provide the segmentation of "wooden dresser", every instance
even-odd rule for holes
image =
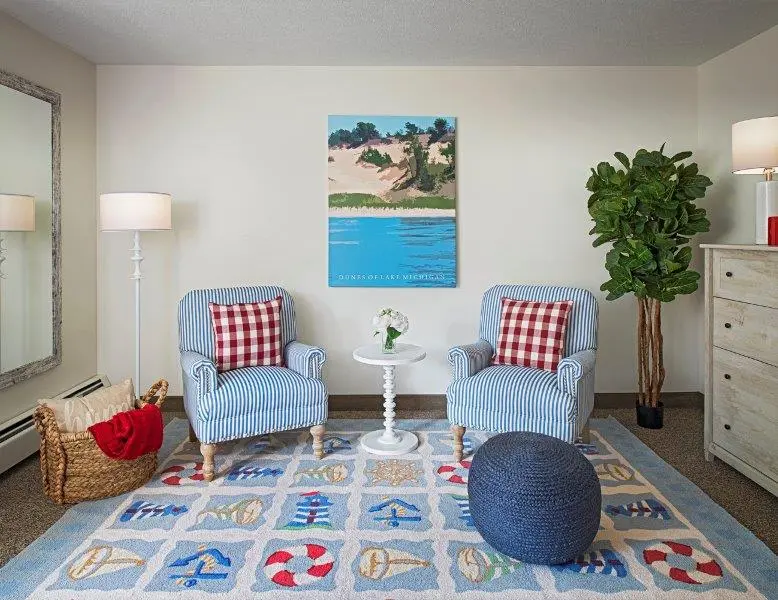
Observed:
[[[778,247],[702,244],[705,251],[706,360],[707,374],[705,394],[705,450],[707,459],[720,458],[774,494],[778,496]]]

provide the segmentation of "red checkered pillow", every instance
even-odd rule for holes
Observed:
[[[253,366],[282,366],[283,360],[281,332],[281,312],[282,296],[266,302],[225,305],[209,303],[215,339],[215,363],[219,372]]]
[[[572,301],[550,302],[535,302],[502,298],[502,314],[493,363],[525,366],[554,372],[563,356],[565,334],[569,313],[572,307]]]

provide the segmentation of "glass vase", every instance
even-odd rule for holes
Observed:
[[[383,330],[381,334],[381,347],[382,353],[387,354],[394,354],[397,352],[396,347],[397,342],[397,338],[390,337],[387,330]]]

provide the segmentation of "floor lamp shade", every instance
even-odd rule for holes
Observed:
[[[100,200],[100,207],[99,226],[101,231],[135,231],[168,230],[172,229],[171,208],[171,195],[164,193],[146,192],[101,193]]]
[[[755,240],[757,244],[766,244],[768,240],[768,217],[778,215],[778,182],[773,179],[774,172],[778,169],[778,116],[773,116],[742,121],[732,125],[732,170],[734,174],[763,175],[765,180],[757,183],[755,215]]]
[[[142,254],[140,240],[140,231],[168,230],[172,229],[171,208],[172,200],[170,194],[150,192],[101,193],[100,200],[99,229],[103,231],[134,231],[134,243],[130,260],[134,263],[134,270],[130,278],[134,281],[135,301],[135,374],[134,381],[136,393],[143,391],[141,376],[141,313],[140,308],[141,296],[140,291]]]
[[[34,196],[13,194],[4,194],[0,193],[0,231],[35,231],[35,200]]]

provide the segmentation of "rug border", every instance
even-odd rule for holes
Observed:
[[[592,429],[604,434],[605,440],[629,461],[653,486],[669,499],[672,503],[705,537],[715,548],[716,552],[724,556],[745,576],[749,583],[768,598],[773,597],[778,589],[778,557],[757,537],[696,485],[659,456],[617,420],[612,415],[604,419],[591,419]],[[727,552],[722,552],[719,546],[723,542],[727,548]],[[677,485],[683,485],[683,492],[678,491]],[[721,523],[722,527],[716,527],[711,523]]]
[[[591,419],[591,428],[604,434],[607,441],[648,479],[661,493],[670,498],[675,507],[716,547],[716,552],[725,556],[748,580],[753,586],[768,598],[778,589],[778,557],[760,540],[692,482],[667,463],[613,417],[603,419]],[[35,557],[57,555],[68,557],[83,540],[83,535],[76,539],[69,533],[75,529],[90,534],[117,508],[118,502],[135,491],[123,495],[73,506],[41,536],[10,560],[0,570],[0,598],[26,599],[51,572],[44,570],[49,562]],[[164,442],[159,454],[161,460],[166,459],[187,434],[187,419],[175,418],[165,428]],[[334,430],[367,431],[383,427],[381,419],[332,419],[327,422],[327,429]],[[414,430],[447,429],[448,421],[444,419],[404,419],[397,422],[397,427]],[[723,553],[716,545],[724,541],[731,551]],[[684,493],[679,493],[673,486],[684,485]],[[709,522],[720,522],[724,528],[715,528]]]
[[[69,508],[47,531],[5,564],[0,570],[0,598],[8,598],[18,600],[29,597],[32,593],[50,573],[42,571],[47,565],[47,561],[38,559],[38,555],[46,557],[58,554],[64,559],[68,556],[82,543],[84,538],[76,539],[69,533],[76,528],[89,535],[96,530],[115,509],[120,501],[134,492],[134,490],[124,494],[101,500],[80,503]],[[166,459],[184,438],[188,431],[188,420],[181,418],[175,418],[165,426],[163,444],[158,453],[160,462]]]

